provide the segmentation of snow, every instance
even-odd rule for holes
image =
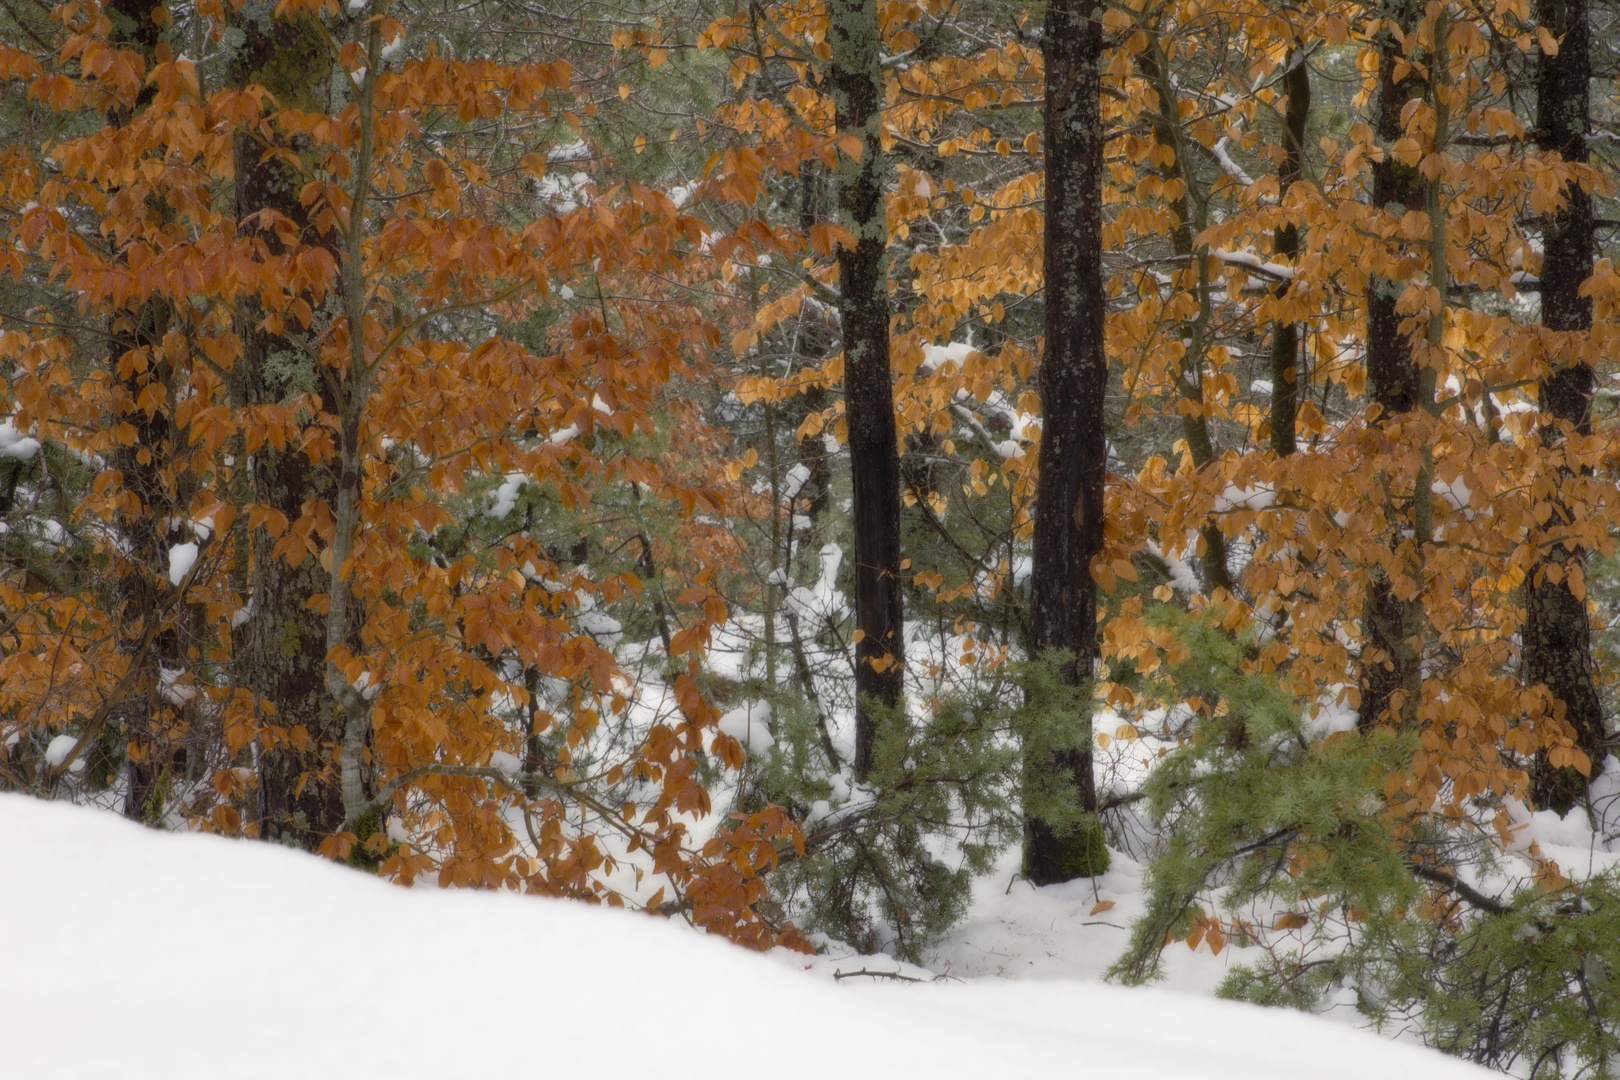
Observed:
[[[1343,687],[1338,687],[1335,693],[1326,696],[1317,705],[1316,709],[1302,718],[1302,728],[1308,741],[1313,742],[1333,734],[1355,730],[1359,722],[1359,710],[1345,703],[1346,694]]]
[[[1155,541],[1149,540],[1144,543],[1145,549],[1165,562],[1170,574],[1170,585],[1184,595],[1190,597],[1200,594],[1201,590],[1198,580],[1188,563],[1178,556],[1165,553]]]
[[[1236,509],[1263,510],[1274,506],[1276,495],[1275,490],[1264,486],[1244,487],[1229,485],[1215,501],[1214,508],[1218,513]]]
[[[812,474],[810,468],[803,463],[798,463],[791,468],[785,476],[779,490],[782,498],[792,500],[797,496],[804,484],[810,480]]]
[[[498,519],[506,517],[515,507],[522,488],[528,478],[526,474],[520,472],[507,473],[502,484],[493,494],[489,516]]]
[[[382,690],[381,682],[373,677],[372,673],[368,671],[363,671],[352,684],[352,688],[366,700],[374,700]]]
[[[1448,483],[1442,479],[1436,479],[1431,486],[1431,491],[1435,494],[1441,496],[1452,509],[1466,512],[1471,499],[1472,491],[1461,476]],[[1472,517],[1471,512],[1466,515]]]
[[[506,751],[496,750],[491,753],[489,759],[490,766],[510,776],[520,776],[523,770],[520,759],[515,755]]]
[[[905,984],[866,978],[831,981],[828,961],[779,952],[764,958],[653,917],[547,899],[467,890],[400,889],[285,847],[149,830],[111,814],[5,793],[0,800],[0,905],[13,929],[0,975],[0,1011],[8,1031],[7,1075],[62,1080],[203,1080],[428,1078],[449,1075],[584,1075],[651,1068],[674,1080],[710,1080],[732,1062],[754,1062],[783,1080],[912,1076],[971,1078],[1084,1074],[1132,1080],[1481,1080],[1493,1073],[1305,1014],[1066,978],[1035,983],[986,978]],[[1034,891],[1020,883],[1005,900],[1034,896],[1058,915],[1092,908],[1090,882]],[[857,961],[842,970],[893,970],[895,963]],[[251,985],[251,1003],[230,988]]]
[[[1259,256],[1248,252],[1238,252],[1225,249],[1213,249],[1210,254],[1221,261],[1229,264],[1250,267],[1272,278],[1285,281],[1292,280],[1295,274],[1294,268],[1286,264],[1262,260]]]
[[[22,461],[30,460],[39,450],[41,445],[38,440],[23,435],[17,431],[10,420],[0,422],[0,459],[12,459]]]
[[[181,706],[194,699],[197,694],[196,687],[184,685],[180,682],[186,673],[183,669],[172,669],[160,666],[160,691],[163,698],[171,704]]]
[[[605,648],[614,648],[622,640],[623,630],[622,622],[605,613],[594,610],[582,610],[577,617],[578,626]]]
[[[1525,804],[1516,798],[1505,797],[1503,803],[1514,828],[1511,850],[1522,855],[1533,853],[1553,862],[1566,877],[1579,880],[1598,872],[1611,871],[1620,866],[1620,853],[1611,851],[1594,829],[1585,809],[1578,806],[1562,817],[1553,808],[1531,812]],[[1594,783],[1594,787],[1613,785],[1615,771],[1620,766],[1611,758],[1606,764],[1606,771]]]
[[[172,585],[178,587],[190,571],[196,560],[199,552],[199,545],[195,543],[182,543],[171,547],[169,551],[169,568],[168,575]]]
[[[78,743],[78,736],[63,733],[55,736],[47,746],[45,757],[47,764],[53,768],[60,767]],[[79,772],[85,768],[85,758],[81,755],[70,768],[70,772]]]
[[[765,702],[749,701],[723,715],[717,724],[721,732],[734,738],[753,754],[765,755],[776,743],[768,728],[771,707]]]
[[[388,61],[401,52],[404,46],[404,40],[403,36],[396,36],[392,41],[384,45],[380,52],[380,56],[383,61]]]
[[[800,618],[813,621],[811,629],[818,630],[823,621],[833,626],[850,613],[847,598],[837,589],[836,578],[844,554],[839,545],[830,543],[822,547],[819,554],[820,575],[813,588],[807,589],[801,585],[792,588],[785,599],[788,607]]]
[[[1212,154],[1225,172],[1245,188],[1254,186],[1255,181],[1231,157],[1227,149],[1230,141],[1227,137],[1221,137],[1211,148]],[[1275,200],[1263,200],[1269,202]]]

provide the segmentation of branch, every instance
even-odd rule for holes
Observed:
[[[1424,866],[1409,859],[1409,866],[1414,876],[1420,879],[1440,886],[1444,889],[1454,893],[1474,907],[1495,915],[1509,914],[1514,909],[1500,901],[1484,894],[1459,879],[1453,871]]]
[[[391,779],[369,800],[359,805],[344,822],[345,826],[352,825],[366,814],[382,811],[400,789],[423,777],[431,775],[474,777],[495,781],[521,794],[526,794],[525,785],[533,784],[561,792],[571,792],[578,783],[567,783],[536,773],[513,773],[491,766],[462,766],[439,764],[428,764],[407,771]]]

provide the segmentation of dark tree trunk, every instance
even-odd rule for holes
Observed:
[[[839,223],[854,236],[856,247],[838,249],[841,330],[845,360],[845,401],[852,474],[857,627],[862,636],[855,649],[856,728],[855,775],[863,781],[871,769],[879,708],[896,709],[901,702],[903,671],[903,613],[900,574],[900,475],[890,367],[886,221],[883,189],[887,170],[881,142],[882,70],[875,0],[828,0],[836,131],[859,139],[863,150],[859,162],[840,154],[837,177]]]
[[[1419,631],[1421,615],[1416,602],[1398,599],[1387,576],[1376,574],[1363,611],[1363,634],[1360,680],[1360,722],[1368,727],[1385,719],[1397,694],[1402,695],[1402,712],[1409,719],[1416,707],[1421,677],[1418,652],[1409,641]],[[1380,408],[1379,423],[1396,423],[1416,406],[1421,391],[1420,374],[1412,340],[1400,332],[1401,319],[1395,305],[1404,285],[1375,274],[1367,281],[1366,361],[1370,396]],[[1408,102],[1419,96],[1422,87],[1413,71],[1396,82],[1395,69],[1402,53],[1393,35],[1384,30],[1379,37],[1379,68],[1375,123],[1379,145],[1387,148],[1402,136],[1402,112]],[[1416,167],[1401,164],[1386,152],[1384,160],[1373,165],[1372,203],[1377,207],[1421,211],[1426,207],[1427,187]],[[1419,8],[1409,0],[1398,0],[1381,12],[1410,34],[1419,19]]]
[[[344,815],[336,776],[331,769],[344,726],[326,690],[326,617],[306,606],[308,598],[328,591],[328,577],[314,557],[305,555],[297,566],[273,555],[274,538],[261,530],[253,537],[252,618],[242,630],[246,680],[258,699],[274,706],[275,715],[262,717],[268,731],[260,741],[257,761],[259,837],[313,849],[322,837],[342,827]],[[237,22],[246,35],[231,75],[235,85],[265,85],[284,106],[325,110],[315,98],[330,66],[327,46],[307,16],[291,22],[271,18],[272,5],[254,2],[243,5]],[[316,362],[293,341],[249,325],[242,327],[243,355],[237,393],[246,404],[277,403],[300,391],[319,391],[324,411],[335,412]],[[280,159],[263,160],[263,146],[243,137],[236,149],[236,208],[238,220],[270,208],[297,225],[300,243],[333,246],[333,237],[316,237],[298,195],[304,181],[293,167]],[[315,465],[294,446],[280,452],[267,444],[252,457],[252,501],[274,508],[293,523],[303,516],[306,502],[331,502],[336,481],[328,465]],[[283,243],[273,231],[243,227],[272,257],[284,253]],[[245,323],[253,324],[265,314],[251,305]]]
[[[1296,451],[1296,420],[1300,392],[1298,325],[1292,320],[1279,319],[1273,323],[1271,362],[1272,393],[1269,422],[1272,449],[1280,458]],[[1287,97],[1283,136],[1283,159],[1279,167],[1279,203],[1283,200],[1293,183],[1302,176],[1305,131],[1311,103],[1309,73],[1304,52],[1291,53],[1282,85]],[[1274,231],[1274,250],[1277,256],[1292,260],[1299,251],[1298,228],[1291,222]],[[1276,287],[1275,295],[1280,302],[1289,291],[1289,283],[1283,282]]]
[[[1552,550],[1527,583],[1523,655],[1525,680],[1546,685],[1573,729],[1576,743],[1590,757],[1594,773],[1602,766],[1605,732],[1585,601],[1570,592],[1568,569],[1584,562],[1584,551],[1561,546]],[[1561,42],[1556,55],[1541,55],[1536,77],[1538,148],[1572,163],[1588,163],[1587,137],[1590,125],[1590,33],[1587,0],[1538,0],[1535,18]],[[1549,330],[1583,332],[1592,328],[1592,301],[1578,292],[1591,273],[1595,250],[1592,196],[1575,183],[1564,189],[1565,207],[1545,220],[1541,290],[1542,322]],[[1557,423],[1543,429],[1547,442],[1556,443],[1566,431],[1590,435],[1594,375],[1592,365],[1580,360],[1550,373],[1540,387],[1541,409]],[[1585,792],[1589,779],[1572,768],[1553,769],[1541,756],[1532,773],[1532,794],[1537,804],[1566,813]],[[1554,528],[1569,521],[1566,507],[1558,504],[1549,523]],[[1549,565],[1565,571],[1556,583],[1543,576]]]
[[[153,799],[172,748],[163,733],[172,729],[163,719],[172,707],[161,698],[157,667],[178,665],[180,651],[177,630],[168,626],[155,635],[144,654],[133,654],[151,621],[166,617],[168,525],[175,516],[175,499],[163,472],[174,451],[170,408],[173,398],[173,373],[162,348],[171,313],[165,302],[152,300],[110,315],[108,365],[113,374],[116,420],[134,429],[133,443],[120,443],[109,455],[110,468],[120,474],[123,491],[134,499],[121,505],[116,528],[127,547],[117,571],[122,649],[132,652],[128,663],[146,669],[115,708],[126,742],[128,765],[124,816],[154,821],[162,815],[161,797]],[[161,40],[161,27],[151,19],[159,0],[112,0],[107,7],[114,45],[137,52],[151,69]],[[108,110],[107,124],[118,129],[128,124],[155,93],[155,86],[146,86],[132,107]],[[149,198],[139,212],[161,219],[166,209]],[[142,395],[156,394],[163,403],[154,411],[141,406]]]
[[[1059,649],[1072,659],[1064,674],[1076,686],[1089,684],[1096,645],[1096,590],[1088,567],[1102,544],[1106,452],[1104,399],[1109,369],[1104,348],[1104,295],[1101,260],[1101,193],[1103,137],[1099,110],[1101,26],[1090,17],[1092,5],[1081,0],[1052,0],[1047,8],[1042,46],[1045,64],[1044,354],[1038,376],[1043,412],[1035,511],[1029,652],[1034,657]],[[1076,843],[1084,843],[1086,832],[1063,834],[1042,820],[1026,817],[1025,873],[1037,885],[1077,877]],[[1061,775],[1074,786],[1083,813],[1097,810],[1089,729],[1077,732],[1072,748],[1026,761],[1025,769]],[[1083,711],[1074,721],[1089,726],[1089,714]]]

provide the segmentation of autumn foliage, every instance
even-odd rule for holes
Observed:
[[[129,812],[239,836],[281,836],[396,878],[582,897],[664,911],[755,946],[804,943],[767,893],[778,860],[805,854],[798,813],[750,787],[747,750],[717,725],[728,688],[705,656],[721,629],[757,616],[770,678],[810,701],[832,775],[849,765],[816,692],[805,642],[879,668],[860,639],[788,622],[836,506],[830,460],[851,444],[838,316],[856,229],[828,193],[867,153],[882,155],[890,369],[900,459],[906,608],[952,650],[906,654],[907,693],[928,703],[1023,654],[1042,404],[1043,58],[1027,12],[1002,21],[942,0],[875,4],[884,101],[869,144],[838,128],[828,4],[743,4],[706,21],[627,18],[585,65],[449,48],[385,3],[198,4],[186,27],[210,59],[181,56],[169,8],[112,0],[60,4],[46,39],[0,45],[7,104],[37,135],[0,150],[0,272],[11,282],[0,343],[7,513],[24,486],[52,528],[8,539],[0,569],[0,708],[7,784],[82,798],[122,782]],[[1096,701],[1129,714],[1186,660],[1187,639],[1156,610],[1191,611],[1245,643],[1244,672],[1271,680],[1302,710],[1359,709],[1358,739],[1381,725],[1413,738],[1416,750],[1380,778],[1389,819],[1437,819],[1509,840],[1508,798],[1567,803],[1601,767],[1609,747],[1525,656],[1532,598],[1561,589],[1594,701],[1608,683],[1590,658],[1593,562],[1615,553],[1613,417],[1557,413],[1548,387],[1577,369],[1610,373],[1620,279],[1602,252],[1575,269],[1587,327],[1540,318],[1549,225],[1613,193],[1605,165],[1550,149],[1507,74],[1552,62],[1561,45],[1526,1],[1368,4],[1124,0],[1101,11],[1102,233],[1109,432]],[[660,701],[648,706],[605,610],[654,611]],[[635,104],[679,63],[724,91],[709,115]],[[1300,64],[1333,93],[1296,146],[1286,134]],[[679,185],[647,162],[664,143],[685,153]],[[541,492],[563,527],[545,535],[523,492]],[[588,518],[594,539],[578,555],[558,538]],[[1191,685],[1176,688],[1193,712],[1223,715]],[[1198,924],[1194,941],[1223,942],[1218,921]]]

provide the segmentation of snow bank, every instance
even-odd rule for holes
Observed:
[[[0,976],[0,1013],[9,1032],[5,1074],[14,1078],[172,1080],[584,1075],[629,1072],[708,1080],[743,1062],[776,1078],[1068,1076],[1075,1072],[1124,1080],[1406,1080],[1484,1080],[1484,1070],[1299,1014],[1151,991],[1069,982],[878,985],[866,978],[831,984],[655,918],[515,895],[399,889],[297,852],[262,844],[154,832],[102,812],[0,794],[0,909],[11,932]]]

